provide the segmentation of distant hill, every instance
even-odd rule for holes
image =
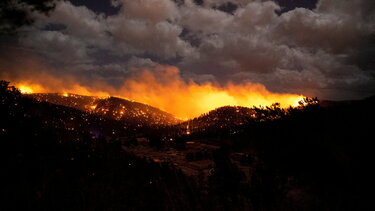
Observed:
[[[46,93],[44,94],[30,94],[26,96],[36,99],[41,102],[48,102],[54,104],[61,105],[96,114],[109,118],[128,122],[132,122],[141,126],[144,125],[170,125],[179,123],[180,121],[170,114],[154,107],[140,103],[114,97],[102,98],[91,96],[85,96],[73,94]]]
[[[320,102],[320,106],[323,107],[332,107],[343,106],[347,106],[359,104],[363,104],[374,103],[375,101],[375,95],[362,99],[358,100],[344,100],[340,101],[326,100],[321,100]]]
[[[225,106],[213,110],[209,112],[191,120],[185,122],[181,124],[181,128],[186,128],[186,133],[202,132],[212,130],[237,128],[240,126],[245,125],[252,121],[256,116],[256,111],[250,108],[238,106]]]
[[[354,103],[359,102],[359,100],[353,100],[339,101],[325,100],[321,100],[320,102],[320,106],[323,107],[332,107],[339,106],[350,105]]]
[[[141,122],[139,123],[144,123],[160,125],[167,125],[176,124],[181,122],[172,115],[157,108],[140,103],[114,97],[109,98],[101,99],[94,101],[97,103],[95,108],[92,112],[118,120],[132,120]]]
[[[50,93],[38,93],[36,94],[26,94],[25,96],[33,98],[41,102],[47,102],[58,105],[62,105],[68,107],[74,108],[83,111],[88,111],[93,108],[92,106],[96,105],[98,100],[101,98],[92,96],[87,96],[72,94]]]

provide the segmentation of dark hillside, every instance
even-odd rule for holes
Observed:
[[[281,109],[278,104],[263,108],[225,107],[216,109],[198,118],[173,126],[141,125],[137,115],[131,116],[132,111],[157,112],[163,118],[169,116],[146,106],[116,98],[108,98],[96,104],[95,110],[108,109],[108,115],[92,111],[85,111],[74,106],[53,104],[49,102],[41,102],[21,95],[17,89],[2,80],[0,88],[0,116],[1,164],[4,170],[0,177],[1,209],[10,210],[218,210],[374,210],[372,195],[374,174],[372,170],[374,155],[374,141],[375,97],[345,103],[337,102],[322,106],[317,99],[307,99],[297,108]],[[129,114],[127,120],[112,118],[112,114],[123,106]],[[144,116],[142,121],[152,121],[157,118]],[[82,104],[91,98],[82,98]],[[146,110],[136,110],[141,107]]]

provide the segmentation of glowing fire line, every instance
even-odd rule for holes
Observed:
[[[263,96],[258,94],[254,94],[250,93],[246,96],[239,98],[232,94],[228,91],[217,90],[210,87],[207,92],[204,92],[205,87],[200,87],[197,93],[197,98],[195,101],[196,103],[190,106],[187,103],[186,106],[181,108],[182,110],[176,110],[176,108],[168,109],[168,106],[163,105],[163,99],[155,100],[151,98],[146,98],[150,96],[139,97],[135,99],[135,100],[161,109],[173,114],[181,119],[186,119],[195,117],[214,109],[219,107],[228,105],[233,106],[244,106],[248,107],[257,106],[268,106],[276,102],[280,102],[282,107],[297,106],[299,101],[303,99],[303,96],[299,95],[283,94],[270,94],[267,96]],[[33,85],[20,85],[18,87],[23,94],[40,93],[48,93],[48,89],[42,91],[41,89],[35,89]],[[82,95],[87,95],[87,93],[80,93],[73,90],[69,93],[74,93]],[[176,102],[173,104],[181,106],[185,102]],[[62,93],[63,96],[67,97],[70,95],[67,93]],[[93,111],[96,106],[94,105],[89,108]],[[191,99],[187,99],[187,102],[191,103],[193,101]],[[91,95],[95,97],[95,92]],[[120,96],[119,97],[127,98],[128,97]],[[195,98],[192,95],[191,98]]]
[[[66,93],[72,93],[82,95],[95,96],[102,97],[115,96],[135,101],[153,106],[170,113],[181,119],[193,118],[216,108],[229,105],[250,107],[257,106],[268,106],[276,102],[280,103],[281,107],[297,106],[299,101],[303,99],[302,95],[283,93],[275,93],[268,91],[264,85],[251,83],[239,84],[228,83],[224,86],[215,85],[211,83],[197,84],[191,80],[187,82],[181,79],[178,69],[173,67],[164,67],[156,73],[145,70],[135,77],[125,80],[122,86],[116,89],[110,86],[101,84],[95,84],[89,87],[81,85],[73,80],[67,82],[60,79],[52,78],[51,80],[59,82],[60,85],[52,87],[45,84],[41,81],[31,81],[13,80],[15,86],[19,88],[21,92],[26,94],[33,93],[61,93],[65,96],[70,96]]]

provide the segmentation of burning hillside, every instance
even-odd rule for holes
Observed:
[[[277,101],[283,108],[296,105],[304,97],[296,94],[284,93],[275,93],[268,90],[264,85],[255,83],[245,83],[237,84],[230,82],[224,85],[211,82],[198,83],[191,79],[183,79],[180,75],[178,68],[167,66],[163,66],[150,70],[144,70],[134,74],[131,77],[124,79],[122,84],[118,87],[99,82],[90,82],[90,84],[84,84],[76,79],[70,78],[59,78],[49,75],[41,74],[40,77],[35,75],[31,77],[9,79],[24,93],[74,93],[80,95],[86,95],[103,97],[114,96],[142,103],[158,108],[171,114],[178,118],[183,119],[193,118],[217,108],[224,106],[242,106],[246,107],[261,106],[269,106]]]
[[[156,108],[143,104],[119,98],[112,97],[104,98],[66,93],[61,94],[57,93],[29,94],[25,95],[42,102],[48,102],[54,104],[61,105],[92,113],[112,119],[130,122],[136,122],[139,126],[146,125],[169,125],[178,123],[179,121],[171,115]]]

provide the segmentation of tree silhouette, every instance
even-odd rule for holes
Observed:
[[[20,98],[21,94],[19,90],[15,87],[13,86],[9,86],[10,82],[9,82],[2,80],[0,82],[0,96],[1,106],[4,106],[8,104],[18,100]]]

